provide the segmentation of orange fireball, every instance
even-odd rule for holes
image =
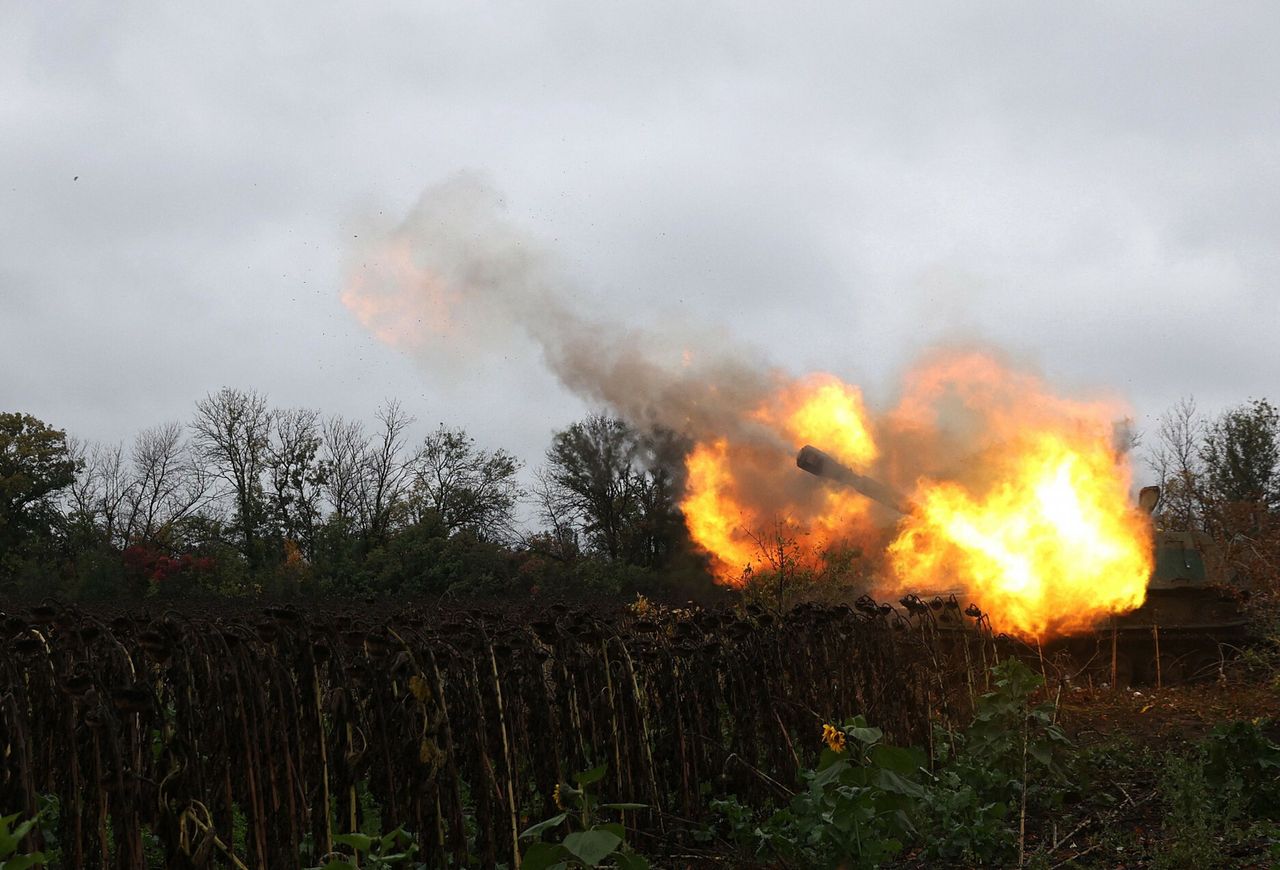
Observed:
[[[1116,420],[1123,417],[1123,406],[1112,400],[1083,401],[1057,396],[1035,375],[1010,370],[990,355],[978,353],[938,354],[908,374],[902,398],[894,409],[876,421],[866,410],[858,388],[824,373],[785,383],[742,417],[762,426],[778,443],[726,435],[698,443],[687,459],[687,487],[683,507],[692,539],[710,554],[713,571],[721,582],[740,584],[746,568],[768,560],[763,546],[779,529],[795,539],[810,534],[822,545],[844,540],[875,544],[884,557],[881,594],[955,592],[985,609],[997,629],[1030,638],[1084,630],[1109,615],[1141,606],[1152,565],[1150,521],[1130,505],[1128,457],[1116,445]],[[913,510],[904,518],[873,510],[869,501],[854,490],[812,480],[793,467],[794,448],[812,442],[858,472],[913,491]],[[822,569],[821,546],[795,548],[799,568]]]
[[[780,388],[765,404],[755,410],[751,417],[775,428],[791,443],[813,443],[825,445],[824,449],[844,463],[856,467],[865,467],[879,456],[859,387],[848,384],[829,374],[817,373]]]
[[[857,493],[813,487],[798,475],[791,456],[793,443],[812,441],[829,444],[833,453],[854,467],[865,467],[878,455],[859,388],[826,374],[815,374],[801,380],[781,383],[764,401],[743,416],[764,428],[735,439],[723,437],[697,443],[686,459],[686,490],[681,505],[692,540],[709,554],[712,571],[720,582],[738,586],[747,568],[755,569],[768,560],[765,551],[780,528],[789,537],[815,534],[817,547],[801,548],[794,555],[804,567],[817,567],[820,546],[851,537],[865,521],[869,506]]]
[[[1087,629],[1107,615],[1134,609],[1143,603],[1152,563],[1150,521],[1128,504],[1128,477],[1105,442],[1073,442],[1061,432],[1041,432],[1005,449],[995,463],[993,485],[976,493],[953,481],[922,481],[914,496],[919,509],[903,522],[900,534],[888,549],[896,580],[903,590],[943,590],[959,588],[989,612],[997,629],[1032,638]]]
[[[729,463],[729,445],[724,438],[709,444],[698,443],[686,458],[687,481],[685,498],[681,505],[691,538],[712,557],[713,571],[722,582],[733,583],[740,578],[746,568],[759,558],[757,548],[745,531],[757,522],[756,512],[737,501]]]

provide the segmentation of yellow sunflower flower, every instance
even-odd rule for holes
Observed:
[[[823,725],[823,734],[822,739],[833,752],[843,752],[846,744],[846,736],[843,731],[828,723]]]

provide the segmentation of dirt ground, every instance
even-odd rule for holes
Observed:
[[[1273,682],[1252,681],[1242,674],[1230,680],[1160,688],[1148,687],[1130,690],[1082,689],[1064,691],[1061,701],[1060,721],[1066,731],[1081,745],[1125,735],[1140,743],[1159,741],[1167,749],[1172,742],[1193,741],[1206,735],[1218,724],[1235,720],[1280,720],[1280,687]]]

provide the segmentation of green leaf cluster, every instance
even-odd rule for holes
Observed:
[[[1203,763],[1206,783],[1218,794],[1237,798],[1242,811],[1253,818],[1280,819],[1280,746],[1265,736],[1266,721],[1240,721],[1218,725],[1205,740]]]
[[[44,866],[46,859],[42,852],[32,852],[20,853],[21,843],[40,821],[40,813],[23,821],[18,821],[22,814],[16,813],[11,815],[0,817],[0,870],[24,870],[28,868]]]
[[[562,782],[558,792],[561,803],[571,807],[557,815],[531,826],[519,835],[520,841],[532,841],[522,856],[521,867],[525,870],[565,870],[571,868],[615,867],[621,870],[649,870],[649,861],[631,851],[625,841],[625,827],[620,823],[593,821],[593,814],[600,809],[620,812],[648,808],[642,803],[599,803],[592,793],[593,789],[606,775],[607,765],[601,765],[575,775],[576,788]],[[581,829],[565,834],[559,842],[542,841],[543,835],[567,824]]]
[[[357,832],[333,837],[335,845],[348,846],[353,852],[353,856],[330,855],[325,862],[312,870],[357,870],[361,868],[378,870],[400,866],[409,862],[418,851],[418,846],[412,841],[412,836],[400,826],[383,836],[373,836]]]
[[[883,733],[858,715],[838,728],[845,736],[845,747],[842,751],[825,750],[816,769],[801,772],[803,788],[786,806],[758,825],[751,825],[746,814],[734,813],[732,802],[720,802],[714,806],[736,818],[734,837],[740,846],[748,846],[758,860],[808,867],[875,867],[896,856],[918,833],[915,821],[925,789],[927,756],[921,751],[890,746],[882,742]]]
[[[1024,802],[1037,810],[1062,803],[1067,773],[1063,760],[1071,745],[1054,720],[1053,704],[1032,701],[1043,680],[1019,661],[1011,659],[992,669],[992,691],[978,699],[973,722],[962,734],[940,733],[934,759],[920,751],[883,744],[883,733],[858,716],[839,727],[845,738],[843,751],[824,750],[816,769],[801,772],[802,789],[783,807],[758,824],[753,813],[732,798],[711,804],[727,822],[730,837],[757,860],[788,867],[880,867],[911,846],[922,856],[948,865],[997,864],[1010,860],[1018,845],[1013,817]]]
[[[1065,761],[1072,745],[1055,720],[1054,705],[1047,701],[1032,703],[1034,694],[1044,681],[1019,660],[1011,658],[997,664],[991,671],[993,689],[978,699],[973,720],[961,734],[938,734],[934,777],[922,803],[930,832],[939,832],[925,843],[925,854],[938,859],[967,862],[998,862],[1011,859],[1018,845],[1011,817],[1020,813],[1024,799],[1030,812],[1060,805],[1069,776]]]

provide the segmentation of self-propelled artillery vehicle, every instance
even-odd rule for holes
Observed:
[[[1049,656],[1065,652],[1080,674],[1117,685],[1154,685],[1212,678],[1247,640],[1247,621],[1240,605],[1243,590],[1234,584],[1221,553],[1209,536],[1202,532],[1157,529],[1153,531],[1154,567],[1148,581],[1146,599],[1139,608],[1107,618],[1087,633],[1054,638],[1037,648],[1037,653]],[[805,445],[796,456],[797,467],[814,475],[847,486],[900,514],[910,514],[915,507],[906,496],[883,483],[855,472],[816,447]],[[966,630],[956,599],[941,599],[936,590],[920,590],[901,601],[909,614],[930,607],[942,617],[934,622],[945,630]],[[1146,487],[1139,496],[1139,509],[1153,514],[1159,499],[1159,487]],[[964,612],[973,617],[980,615],[981,602],[971,602]]]

